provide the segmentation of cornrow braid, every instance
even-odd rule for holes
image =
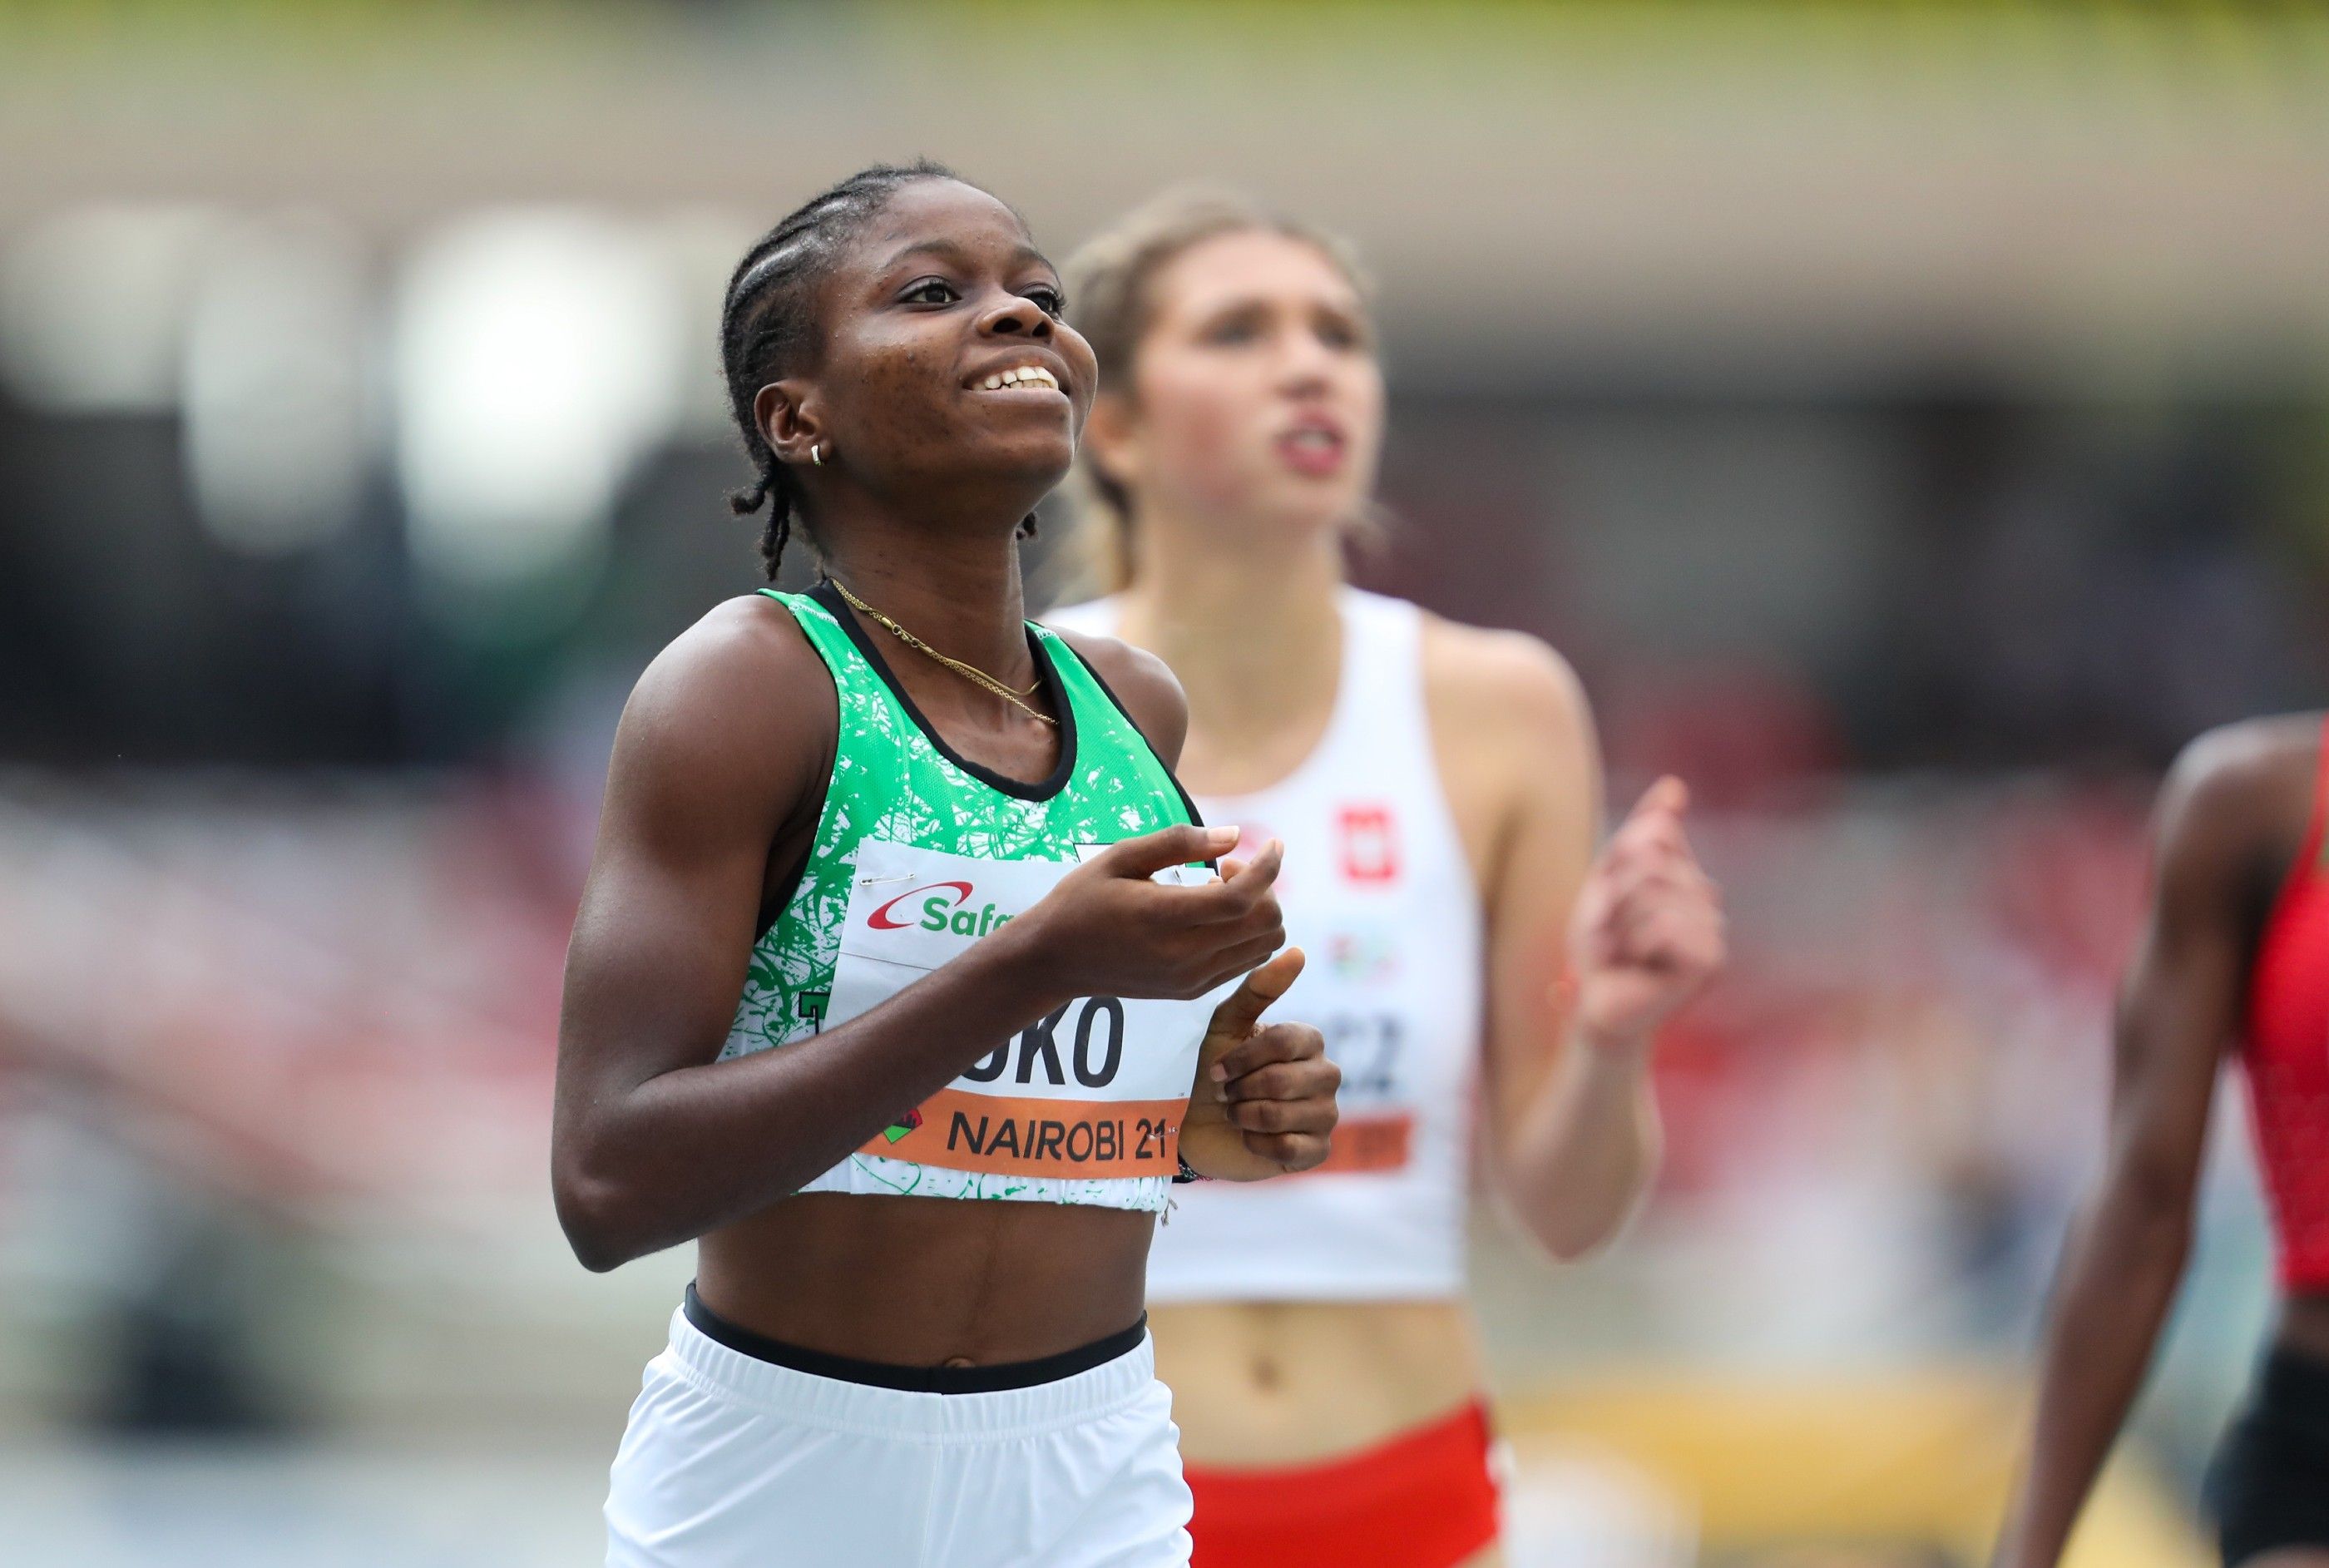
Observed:
[[[798,486],[759,429],[754,410],[758,391],[799,364],[815,345],[816,325],[809,304],[813,288],[828,271],[849,240],[906,184],[932,179],[958,179],[949,169],[924,158],[906,165],[877,165],[860,171],[806,201],[753,243],[731,274],[721,316],[721,353],[731,413],[758,476],[753,483],[729,493],[729,506],[739,516],[770,508],[759,546],[766,575],[773,582],[794,525]]]

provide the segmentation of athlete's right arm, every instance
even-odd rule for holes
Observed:
[[[665,650],[639,681],[618,732],[597,847],[570,947],[561,1019],[552,1148],[553,1191],[560,1219],[580,1260],[598,1270],[693,1238],[791,1194],[1009,1036],[1078,995],[1196,996],[1254,964],[1280,939],[1266,875],[1200,887],[1164,887],[1146,880],[1156,869],[1219,854],[1228,835],[1186,827],[1124,842],[1079,870],[1024,915],[864,1015],[798,1045],[716,1062],[743,986],[774,841],[820,807],[836,724],[832,681],[782,607],[760,598],[721,606]]]
[[[2225,1048],[2237,1028],[2246,959],[2248,911],[2259,858],[2259,760],[2253,736],[2236,730],[2193,743],[2169,778],[2156,815],[2153,902],[2118,1004],[2108,1150],[2099,1183],[2069,1234],[2049,1313],[2031,1455],[1993,1557],[1997,1568],[2053,1568],[2145,1376],[2189,1252],[2195,1189],[2214,1085]]]

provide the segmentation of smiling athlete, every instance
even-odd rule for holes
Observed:
[[[558,1213],[579,1257],[595,1270],[694,1239],[699,1271],[632,1410],[607,1502],[609,1564],[1152,1565],[1186,1561],[1189,1500],[1143,1319],[1150,1234],[1176,1173],[1249,1179],[1315,1166],[1327,1155],[1336,1076],[1315,1029],[1257,1022],[1302,966],[1282,945],[1275,845],[1212,878],[1200,866],[1237,836],[1200,827],[1171,773],[1186,719],[1179,688],[1156,661],[1105,638],[1063,639],[1024,622],[1014,535],[1067,468],[1097,380],[1090,349],[1062,320],[1060,282],[1010,207],[932,165],[871,168],[813,199],[754,244],[731,279],[721,338],[732,406],[759,476],[738,510],[772,507],[762,550],[771,574],[794,528],[808,536],[825,574],[813,593],[754,595],[720,606],[662,653],[642,678],[619,727],[598,847],[568,958],[552,1157]]]

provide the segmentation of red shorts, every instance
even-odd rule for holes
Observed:
[[[1489,1465],[1491,1431],[1485,1405],[1476,1402],[1446,1417],[1349,1456],[1300,1466],[1229,1469],[1185,1467],[1194,1500],[1193,1568],[1452,1568],[1497,1540],[1500,1489]]]

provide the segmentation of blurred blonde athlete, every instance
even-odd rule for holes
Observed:
[[[1285,1006],[1322,1028],[1343,1073],[1340,1123],[1325,1166],[1268,1191],[1184,1186],[1154,1251],[1149,1287],[1159,1364],[1182,1428],[1199,1568],[1296,1568],[1310,1563],[1431,1568],[1495,1561],[1499,1513],[1479,1359],[1464,1299],[1466,1213],[1476,1101],[1484,1166],[1495,1189],[1548,1252],[1573,1259],[1611,1235],[1653,1176],[1660,1144],[1647,1069],[1655,1031],[1723,962],[1723,915],[1683,836],[1684,787],[1659,780],[1596,859],[1602,789],[1592,722],[1574,676],[1558,655],[1530,637],[1456,625],[1344,584],[1343,535],[1368,506],[1383,425],[1383,388],[1359,278],[1336,243],[1224,196],[1164,197],[1089,245],[1069,268],[1070,317],[1095,345],[1103,378],[1080,455],[1098,515],[1088,521],[1110,596],[1047,616],[1048,624],[1121,638],[1163,656],[1185,686],[1191,717],[1180,768],[1207,818],[1286,845],[1279,893],[1289,937],[1312,957]]]

